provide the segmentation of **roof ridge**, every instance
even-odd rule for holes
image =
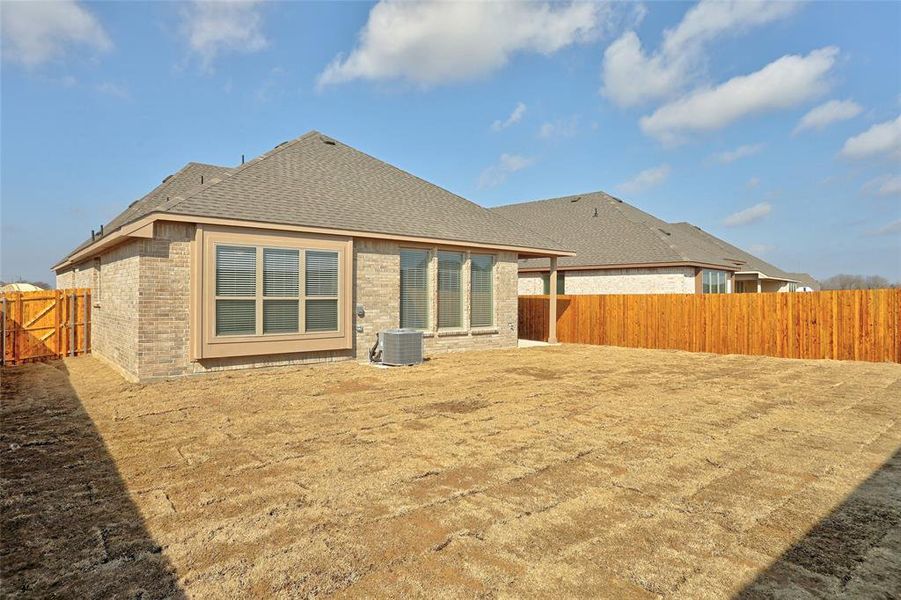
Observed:
[[[596,190],[588,192],[572,194],[563,196],[515,202],[493,206],[489,209],[505,208],[515,206],[520,206],[548,202],[568,200],[574,197],[582,197],[601,194],[600,195],[611,197],[608,193],[601,190]]]
[[[236,175],[237,175],[271,157],[295,145],[306,138],[316,135],[327,137],[316,130],[311,130],[298,137],[279,144],[272,149],[245,163],[225,174],[221,179],[217,179],[205,185],[202,185],[181,196],[177,196],[170,201],[161,206],[158,210],[165,212],[201,192],[211,188]]]

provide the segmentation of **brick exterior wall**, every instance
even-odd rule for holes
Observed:
[[[399,243],[358,238],[354,242],[354,287],[351,301],[364,307],[365,315],[358,319],[355,309],[353,326],[362,325],[362,332],[354,332],[352,350],[208,359],[192,362],[190,356],[191,269],[194,235],[194,225],[169,222],[156,222],[153,239],[130,240],[102,254],[99,261],[92,260],[57,274],[57,287],[91,287],[94,291],[92,343],[94,353],[114,365],[130,380],[147,380],[231,369],[305,364],[352,359],[365,360],[379,330],[399,326]],[[495,302],[495,327],[477,331],[465,327],[451,334],[436,330],[437,300],[437,253],[432,249],[430,268],[432,299],[430,309],[431,326],[424,343],[426,355],[458,350],[515,347],[517,340],[517,256],[511,253],[496,253],[494,282]],[[463,266],[464,323],[469,323],[469,253]]]
[[[494,279],[495,327],[472,331],[469,327],[470,291],[470,271],[469,252],[465,253],[462,274],[464,328],[450,332],[437,331],[438,298],[437,293],[437,248],[431,248],[429,266],[430,296],[429,311],[430,326],[424,335],[424,348],[426,355],[450,351],[514,347],[517,343],[517,256],[512,253],[493,253],[496,257]],[[366,315],[356,320],[355,325],[362,325],[363,331],[355,334],[355,357],[365,361],[378,331],[400,326],[400,274],[399,251],[403,245],[393,242],[357,238],[354,243],[355,293],[355,306],[362,305]]]
[[[652,294],[695,293],[695,269],[691,267],[661,267],[657,268],[594,270],[565,270],[565,294],[583,295],[598,294]],[[539,273],[522,273],[519,277],[519,295],[537,295],[543,293],[543,283]]]

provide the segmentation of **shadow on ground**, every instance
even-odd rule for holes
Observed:
[[[103,597],[184,598],[171,565],[146,528],[142,516],[131,500],[114,462],[69,381],[69,376],[63,361],[2,369],[2,412],[0,416],[0,466],[3,478],[2,501],[2,547],[0,551],[3,597]]]
[[[838,506],[815,526],[737,596],[741,600],[792,597],[800,588],[815,597],[882,598],[897,598],[901,593],[901,450],[899,450]]]

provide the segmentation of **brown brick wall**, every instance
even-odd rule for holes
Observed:
[[[190,361],[191,252],[193,248],[194,226],[189,224],[157,222],[153,238],[129,241],[102,255],[97,277],[93,272],[95,263],[89,261],[83,269],[60,273],[57,278],[58,286],[71,288],[70,279],[82,287],[100,287],[99,307],[94,309],[94,350],[99,355],[118,366],[131,378],[144,380],[231,369],[326,362],[354,358],[365,360],[378,331],[399,326],[399,243],[356,238],[354,245],[354,280],[353,307],[361,303],[366,315],[358,319],[355,313],[353,326],[361,325],[364,331],[354,334],[354,349],[344,351],[255,356],[205,360],[197,362]],[[517,337],[517,257],[511,253],[498,253],[495,270],[495,327],[483,332],[471,332],[467,326],[450,336],[436,330],[437,298],[437,256],[432,248],[430,275],[433,292],[430,314],[433,325],[426,334],[425,349],[427,354],[468,349],[510,347],[515,346]],[[463,272],[465,295],[464,323],[469,323],[469,263],[467,254]]]

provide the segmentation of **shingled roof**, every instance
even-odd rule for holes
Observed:
[[[132,203],[103,227],[104,235],[108,235],[124,225],[134,221],[158,209],[173,198],[183,196],[230,173],[233,169],[221,166],[194,162],[190,162],[176,172],[164,178],[160,184],[150,192]],[[73,250],[69,256],[89,246],[93,240],[88,239]]]
[[[497,213],[544,232],[576,252],[576,256],[558,259],[558,268],[676,264],[707,265],[733,271],[760,270],[769,276],[782,276],[784,272],[688,223],[673,224],[662,220],[604,192],[594,192],[577,195],[501,206],[493,209]],[[520,268],[549,268],[549,259],[526,259],[520,261]],[[756,267],[768,267],[772,273]]]
[[[569,251],[563,245],[503,216],[315,131],[311,131],[270,151],[234,169],[206,166],[221,170],[214,176],[222,178],[195,188],[160,193],[156,190],[112,221],[118,228],[153,212],[208,218],[215,218],[441,240],[562,253]]]

